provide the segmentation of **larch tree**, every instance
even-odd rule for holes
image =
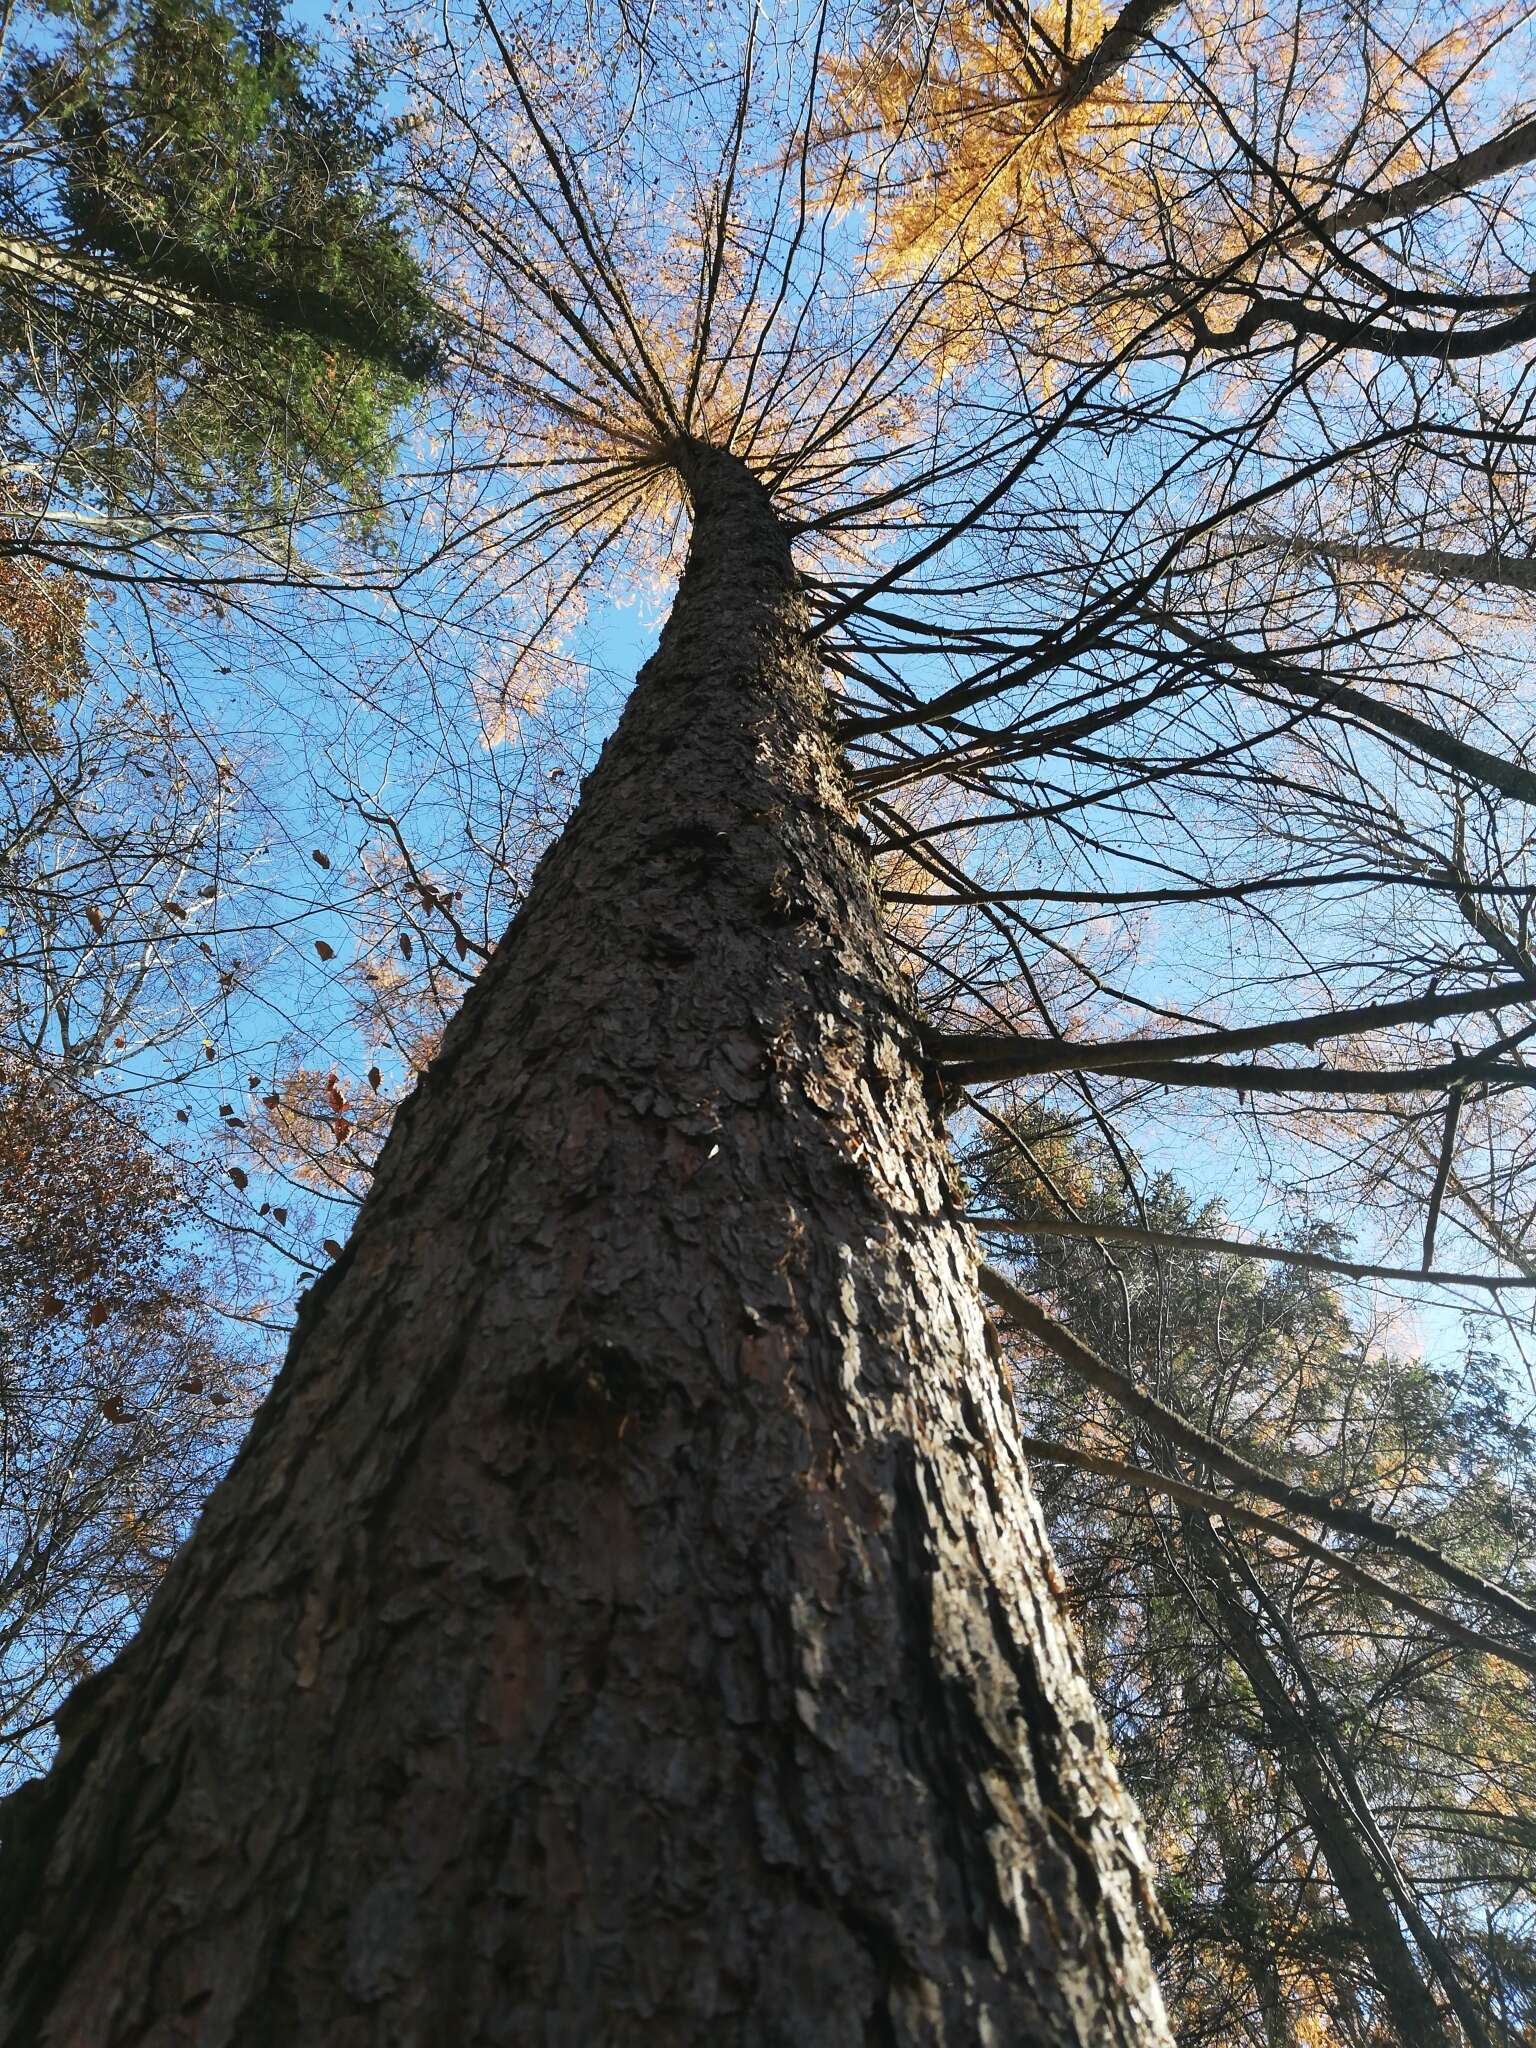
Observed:
[[[566,475],[548,517],[590,548],[602,513],[631,526],[692,512],[688,560],[666,629],[573,818],[393,1132],[356,1232],[308,1304],[290,1365],[125,1662],[73,1697],[54,1770],[6,1810],[7,1899],[20,1906],[4,2022],[14,2036],[389,2039],[823,2038],[1021,2033],[1065,2044],[1164,2038],[1136,1915],[1142,1857],[1069,1639],[984,1330],[933,1089],[880,918],[791,548],[789,465],[824,493],[878,455],[921,477],[932,437],[905,451],[906,342],[885,314],[849,359],[864,308],[806,288],[770,217],[746,277],[737,238],[753,226],[721,184],[699,250],[667,249],[687,222],[635,205],[636,154],[670,139],[652,123],[610,140],[624,214],[595,221],[567,135],[617,105],[608,82],[575,64],[567,104],[540,112],[509,40],[495,29],[474,61],[500,66],[472,131],[460,112],[422,178],[442,216],[466,219],[483,295],[478,369],[510,454]],[[745,158],[767,63],[815,74],[792,43],[743,58],[732,129],[748,206],[788,176]],[[165,1757],[169,1798],[152,1827],[89,1805],[151,1797],[144,1744]],[[124,1825],[135,1847],[67,1874],[55,1853]],[[653,305],[635,313],[624,278],[659,262]],[[774,393],[805,364],[818,390],[792,411]],[[44,1931],[67,1895],[73,1956]],[[764,428],[732,437],[731,416],[767,403]]]
[[[1141,1925],[1147,1866],[1066,1623],[943,1134],[945,1112],[1030,1076],[1113,1142],[1221,1128],[1382,1209],[1382,1251],[1414,1216],[1431,1280],[1437,1237],[1519,1266],[1535,964],[1525,948],[1527,762],[1499,720],[1520,697],[1507,643],[1474,605],[1382,596],[1379,560],[1332,561],[1316,542],[1419,503],[1452,521],[1477,462],[1519,496],[1525,283],[1486,215],[1437,241],[1429,283],[1395,242],[1382,306],[1333,302],[1365,263],[1341,242],[1479,193],[1454,121],[1474,77],[1493,119],[1500,79],[1407,22],[1183,20],[1135,0],[1122,16],[949,12],[865,38],[830,12],[456,14],[399,42],[421,113],[407,193],[449,321],[453,393],[439,418],[441,529],[520,612],[480,690],[519,702],[574,606],[677,580],[666,623],[576,807],[390,1133],[350,1240],[306,1299],[283,1374],[129,1649],[67,1702],[54,1769],[5,1807],[0,2042],[717,2042],[1159,2042],[1168,2038]],[[1155,1425],[1206,1479],[1354,1545],[1332,1567],[1527,1675],[1536,1667],[1528,1593],[1389,1522],[1373,1490],[1341,1505],[1282,1450],[1266,1465],[1158,1406]],[[982,1272],[1021,1329],[1135,1413],[1147,1398],[1040,1306]],[[1408,1937],[1403,2006],[1458,2025]],[[1171,945],[1146,928],[1151,909],[1194,919]],[[1502,130],[1489,176],[1524,161]]]

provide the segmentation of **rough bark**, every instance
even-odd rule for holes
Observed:
[[[65,1712],[56,1769],[3,1817],[13,1929],[0,1992],[5,2047],[413,2048],[924,2044],[1147,2048],[1168,2040],[1136,1920],[1141,1854],[1059,1612],[1043,1529],[1016,1456],[1010,1403],[985,1351],[972,1241],[957,1212],[913,1022],[886,949],[783,534],[757,485],[729,457],[679,450],[696,511],[692,553],[674,613],[566,832],[395,1131],[347,1253],[310,1296],[280,1382],[128,1653]]]

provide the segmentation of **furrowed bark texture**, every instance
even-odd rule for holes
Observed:
[[[912,1021],[876,925],[871,877],[832,740],[785,538],[757,484],[729,457],[690,447],[678,458],[696,505],[693,550],[674,613],[570,824],[396,1129],[346,1255],[310,1296],[281,1380],[128,1653],[66,1709],[56,1770],[3,1816],[13,1932],[0,1997],[4,2047],[603,2048],[603,2044],[926,2044],[1144,2048],[1168,2040],[1135,1917],[1141,1852],[1059,1614],[1047,1544],[1017,1458]]]

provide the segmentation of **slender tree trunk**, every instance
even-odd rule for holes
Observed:
[[[1383,1878],[1387,1894],[1407,1928],[1424,1966],[1439,1986],[1471,2048],[1494,2048],[1482,2011],[1460,1971],[1455,1958],[1427,1918],[1378,1825],[1353,1760],[1341,1740],[1335,1722],[1319,1694],[1302,1649],[1285,1614],[1262,1585],[1240,1550],[1231,1552],[1237,1575],[1273,1628],[1283,1656],[1295,1672],[1304,1700],[1306,1731],[1327,1773],[1330,1769],[1345,1806],[1357,1815],[1360,1834]]]
[[[1373,542],[1348,542],[1298,536],[1283,543],[1284,552],[1302,559],[1324,560],[1406,572],[1450,582],[1468,582],[1481,586],[1495,585],[1536,593],[1536,557],[1525,555],[1503,555],[1490,550],[1479,553]]]
[[[1136,1921],[1141,1851],[1059,1613],[1043,1528],[1014,1453],[1010,1406],[985,1350],[971,1239],[956,1220],[941,1130],[874,902],[784,536],[762,491],[730,457],[679,450],[696,511],[692,554],[673,615],[566,832],[395,1131],[350,1246],[307,1302],[284,1374],[131,1648],[65,1712],[56,1769],[3,1817],[13,1929],[0,1995],[4,2048],[247,2048],[606,2048],[606,2044],[1147,2048],[1168,2040]]]
[[[1245,1929],[1241,1951],[1244,1969],[1254,1989],[1264,2032],[1265,2048],[1296,2048],[1296,2036],[1291,2025],[1280,1975],[1273,1954],[1259,1946]]]
[[[1359,1825],[1342,1808],[1321,1758],[1317,1739],[1294,1704],[1233,1579],[1219,1540],[1206,1517],[1188,1512],[1182,1516],[1190,1548],[1212,1588],[1220,1624],[1233,1655],[1252,1688],[1264,1725],[1298,1800],[1404,2048],[1452,2048],[1452,2030],[1424,1980]]]
[[[1204,1790],[1224,1878],[1221,1895],[1230,1915],[1233,1943],[1242,1968],[1253,1989],[1266,2048],[1298,2048],[1275,1955],[1265,1938],[1264,1918],[1252,1862],[1233,1817],[1225,1788],[1208,1773]]]

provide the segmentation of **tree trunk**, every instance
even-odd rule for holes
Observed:
[[[1443,581],[1472,583],[1481,587],[1492,585],[1536,593],[1536,557],[1518,554],[1506,556],[1491,550],[1478,553],[1372,542],[1348,542],[1298,536],[1284,542],[1284,552],[1304,560],[1323,560],[1405,572]]]
[[[1220,1896],[1230,1922],[1231,1938],[1239,1963],[1252,1988],[1263,2033],[1264,2048],[1298,2048],[1274,1951],[1266,1937],[1265,1916],[1251,1856],[1236,1825],[1225,1788],[1208,1772],[1203,1790],[1223,1877]]]
[[[1344,1811],[1324,1765],[1317,1737],[1292,1700],[1233,1578],[1219,1539],[1208,1518],[1186,1511],[1181,1515],[1190,1549],[1211,1587],[1220,1624],[1230,1650],[1253,1691],[1269,1739],[1298,1800],[1404,2048],[1452,2048],[1451,2028],[1423,1978],[1358,1821]]]
[[[3,1817],[14,1929],[0,1990],[0,2044],[60,2048],[281,2043],[283,2048],[607,2048],[607,2044],[1151,2046],[1168,2040],[1137,1924],[1141,1852],[1059,1612],[1044,1531],[1015,1454],[1009,1401],[985,1350],[971,1238],[959,1223],[912,1020],[885,944],[784,536],[762,491],[733,459],[690,445],[677,455],[696,508],[692,552],[673,615],[566,832],[394,1132],[350,1246],[308,1298],[284,1373],[129,1651],[65,1709],[57,1766]]]

